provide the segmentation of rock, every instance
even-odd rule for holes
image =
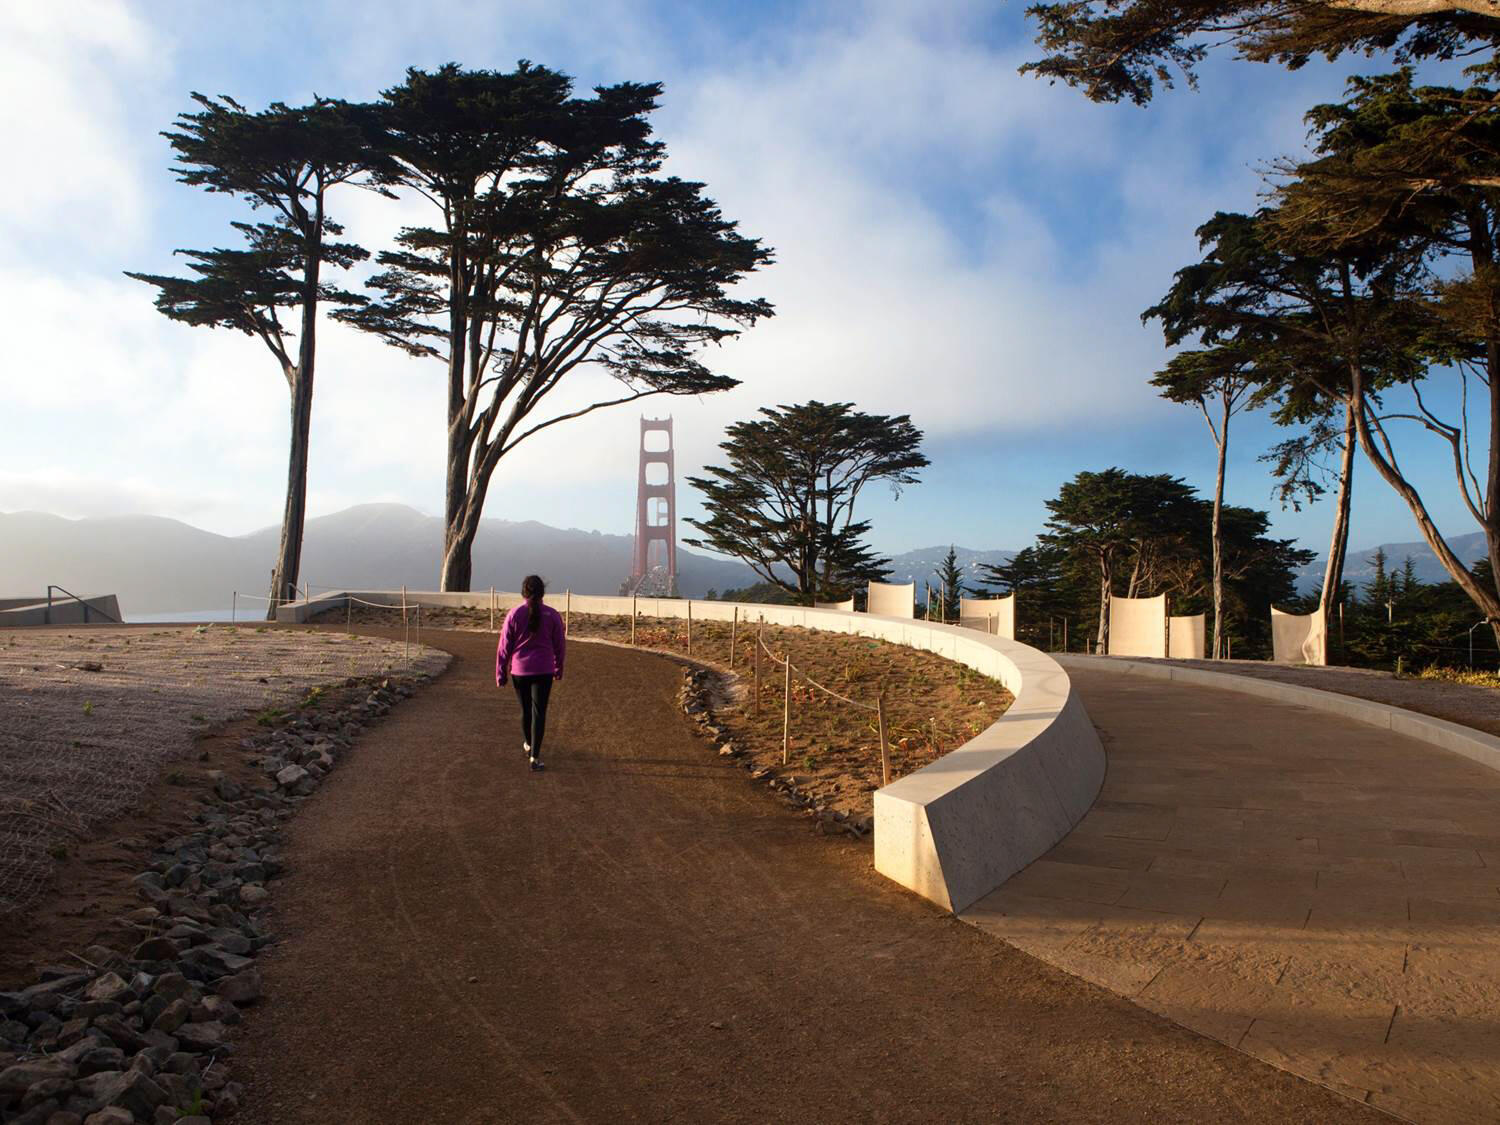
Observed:
[[[52,1079],[65,1079],[70,1076],[70,1067],[66,1063],[53,1059],[40,1059],[15,1064],[0,1072],[0,1094],[20,1095],[35,1084]]]
[[[119,1106],[109,1106],[84,1118],[84,1125],[135,1125],[136,1117],[128,1110]]]
[[[45,1125],[83,1125],[84,1119],[79,1115],[70,1111],[58,1110],[46,1119]]]
[[[90,983],[83,994],[92,1001],[116,1001],[129,992],[129,985],[115,972],[106,972]]]
[[[240,887],[238,895],[240,902],[248,906],[255,906],[263,902],[269,897],[269,893],[264,886],[257,884],[247,884]]]
[[[80,1074],[85,1076],[106,1071],[118,1071],[126,1069],[126,1053],[118,1047],[106,1046],[96,1046],[79,1057],[76,1064]]]
[[[189,1020],[193,1005],[186,997],[180,997],[169,1003],[153,1021],[151,1025],[152,1029],[165,1032],[170,1034],[174,1032]]]
[[[307,771],[300,766],[294,764],[286,766],[277,772],[276,779],[279,785],[287,789],[291,789],[309,777]]]
[[[243,789],[233,778],[221,773],[218,777],[214,779],[214,789],[217,796],[227,802],[236,802],[242,800],[245,794]]]
[[[189,994],[193,991],[193,987],[181,973],[172,972],[164,974],[157,979],[154,986],[154,994],[165,998],[170,1001]]]
[[[28,1089],[21,1102],[24,1108],[29,1109],[45,1104],[56,1107],[59,1099],[66,1091],[70,1084],[67,1079],[53,1078],[35,1084]]]
[[[214,1050],[222,1046],[227,1034],[226,1026],[216,1021],[186,1023],[178,1028],[176,1034],[180,1044],[190,1050],[201,1052]]]
[[[143,1121],[152,1119],[156,1108],[168,1100],[166,1092],[150,1077],[139,1071],[130,1070],[98,1073],[80,1081],[77,1085],[83,1094],[105,1108],[120,1108]],[[120,1120],[132,1120],[129,1116]],[[92,1116],[87,1121],[95,1120]]]
[[[253,967],[242,972],[220,979],[215,986],[215,993],[238,1006],[251,1005],[262,996],[262,984],[258,971]]]
[[[250,959],[221,950],[211,945],[194,947],[181,956],[182,963],[196,967],[210,979],[236,974],[250,967],[253,963]]]
[[[131,954],[131,959],[140,962],[157,962],[174,960],[182,949],[178,942],[165,936],[157,936],[145,940],[138,944]]]
[[[138,1030],[132,1027],[118,1016],[101,1016],[95,1022],[95,1027],[106,1035],[116,1044],[130,1053],[134,1053],[151,1045]]]

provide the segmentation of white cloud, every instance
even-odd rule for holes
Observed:
[[[10,173],[0,180],[0,212],[14,228],[0,244],[75,244],[84,240],[96,245],[128,240],[141,225],[147,207],[141,180],[142,155],[151,140],[124,126],[132,88],[151,76],[165,61],[166,46],[123,0],[70,0],[66,3],[11,3],[0,6],[0,137],[4,137]]]

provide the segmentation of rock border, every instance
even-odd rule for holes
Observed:
[[[783,775],[770,768],[756,768],[753,762],[743,759],[745,751],[733,742],[728,732],[716,722],[715,706],[725,699],[730,685],[724,674],[710,667],[685,667],[677,699],[682,710],[695,724],[697,734],[715,746],[720,757],[732,760],[749,772],[751,780],[764,781],[784,798],[788,807],[804,812],[812,818],[816,830],[822,835],[847,835],[857,839],[869,838],[875,820],[870,815],[850,816],[846,813],[821,806],[815,798],[799,790],[796,775]]]
[[[222,771],[209,771],[214,800],[193,816],[198,828],[162,842],[132,881],[145,904],[121,918],[140,937],[129,953],[94,945],[75,957],[81,964],[45,967],[30,987],[0,994],[0,1119],[14,1125],[210,1125],[214,1115],[232,1113],[243,1101],[243,1087],[231,1077],[232,1029],[263,992],[255,957],[275,940],[265,918],[269,882],[282,872],[281,828],[370,725],[432,678],[431,674],[344,680],[352,701],[313,715],[291,711],[240,742],[266,780],[246,788]]]

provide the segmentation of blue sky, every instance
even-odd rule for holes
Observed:
[[[862,512],[886,552],[953,541],[972,547],[1021,547],[1040,530],[1046,500],[1074,472],[1116,464],[1212,485],[1213,448],[1197,411],[1161,402],[1146,383],[1166,358],[1158,330],[1137,319],[1197,252],[1192,230],[1216,210],[1254,207],[1264,164],[1303,146],[1302,111],[1339,95],[1344,76],[1381,63],[1313,64],[1297,73],[1218,58],[1203,70],[1200,90],[1166,92],[1149,108],[1092,105],[1076,92],[1015,73],[1035,52],[1020,4],[831,3],[261,3],[252,5],[76,0],[0,8],[0,137],[18,169],[0,187],[0,387],[5,403],[8,454],[0,463],[0,510],[43,509],[70,516],[150,511],[230,534],[279,523],[285,484],[286,389],[258,341],[168,324],[123,269],[173,270],[172,248],[227,244],[236,205],[175,183],[160,130],[189,105],[189,90],[230,94],[253,106],[322,94],[361,100],[399,81],[407,65],[508,68],[524,57],[573,73],[581,87],[629,79],[666,83],[656,125],[676,174],[703,180],[731,218],[775,248],[778,262],[745,286],[775,302],[779,315],[711,356],[742,387],[714,398],[647,400],[646,413],[675,415],[682,477],[712,458],[725,425],[765,405],[817,397],[911,417],[927,433],[932,469],[898,501],[873,491]],[[310,485],[311,515],[377,499],[441,511],[443,399],[440,371],[332,324],[321,334]],[[637,410],[627,407],[554,429],[501,465],[486,514],[615,532],[631,528]],[[1228,497],[1272,510],[1277,532],[1322,551],[1330,519],[1325,507],[1281,513],[1258,455],[1281,435],[1262,418],[1236,420]],[[1417,538],[1406,508],[1361,464],[1355,502],[1354,545]],[[391,204],[352,190],[332,203],[353,237],[379,250],[403,223],[427,221],[420,200]],[[1402,453],[1449,534],[1469,532],[1440,448],[1411,433]],[[680,511],[697,512],[697,496],[681,488]]]

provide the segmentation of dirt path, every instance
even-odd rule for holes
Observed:
[[[274,922],[284,941],[264,962],[269,1001],[247,1020],[236,1070],[250,1085],[241,1122],[748,1121],[1223,1121],[1330,1122],[1380,1120],[1374,1112],[1181,1029],[945,916],[873,874],[867,844],[821,838],[694,740],[672,705],[681,671],[663,658],[577,643],[549,730],[549,773],[529,774],[519,751],[514,695],[493,690],[491,640],[483,635],[424,633],[424,641],[455,653],[451,671],[373,731],[293,822],[288,849],[292,872],[276,886]]]

